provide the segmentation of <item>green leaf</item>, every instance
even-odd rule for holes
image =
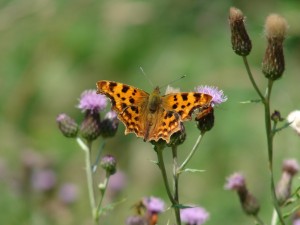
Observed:
[[[249,100],[240,102],[238,103],[245,104],[254,103],[258,103],[262,102],[261,99],[252,99],[254,100]]]
[[[195,206],[190,206],[181,204],[177,204],[172,206],[174,208],[184,209],[187,208],[192,208]]]
[[[200,172],[205,172],[205,170],[194,169],[189,168],[179,171],[179,173],[186,172],[193,172],[191,173]]]

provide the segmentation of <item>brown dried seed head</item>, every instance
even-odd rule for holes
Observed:
[[[250,52],[252,48],[252,44],[250,39],[247,33],[244,22],[245,22],[245,18],[243,15],[242,11],[236,8],[232,7],[231,6],[229,13],[229,22],[231,30],[231,39],[232,47],[234,51],[237,55],[244,56],[248,55]]]
[[[273,38],[277,39],[284,40],[285,37],[287,32],[288,26],[288,24],[286,20],[282,16],[275,14],[270,14],[267,18],[265,24],[265,34],[268,39]]]

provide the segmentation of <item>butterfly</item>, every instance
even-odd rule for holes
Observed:
[[[159,87],[156,87],[151,94],[132,86],[112,81],[101,80],[96,83],[97,89],[97,93],[106,95],[111,101],[113,110],[117,113],[118,117],[125,125],[125,134],[131,133],[135,133],[137,137],[141,137],[146,141],[156,141],[162,139],[169,143],[171,135],[180,130],[181,128],[181,123],[191,119],[192,112],[196,109],[209,107],[212,99],[212,96],[203,93],[191,92],[172,93],[161,96],[160,93]]]

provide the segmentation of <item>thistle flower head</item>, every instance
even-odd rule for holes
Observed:
[[[147,219],[141,216],[137,215],[138,216],[131,216],[126,219],[126,225],[148,225]]]
[[[59,114],[56,119],[58,126],[64,136],[73,138],[77,136],[78,130],[78,124],[70,117],[67,114],[63,113],[61,114]]]
[[[88,110],[85,112],[85,117],[80,127],[80,135],[88,141],[92,141],[99,137],[101,133],[101,126],[100,115],[98,111],[94,111]]]
[[[114,157],[110,155],[105,155],[107,156],[104,156],[101,160],[100,164],[103,169],[107,171],[105,172],[109,175],[112,175],[116,173],[116,162],[117,164],[115,157]]]
[[[285,39],[288,27],[288,24],[286,20],[282,16],[275,14],[270,14],[267,18],[265,22],[265,26],[264,29],[267,39],[276,39],[281,40]]]
[[[56,175],[53,170],[49,169],[41,169],[43,170],[39,170],[33,173],[32,180],[32,185],[34,190],[44,192],[52,190],[55,187],[56,183],[57,180]]]
[[[172,134],[170,138],[170,142],[166,145],[169,147],[173,146],[177,146],[181,144],[185,141],[186,137],[185,127],[184,127],[183,123],[179,124],[181,125],[181,129],[173,134]]]
[[[288,159],[283,162],[282,170],[282,174],[281,177],[276,186],[276,196],[278,200],[279,204],[283,204],[290,198],[291,194],[291,188],[293,176],[299,171],[299,166],[298,162],[294,159]]]
[[[225,186],[225,189],[230,190],[234,190],[237,192],[242,208],[246,214],[251,215],[255,215],[259,212],[260,206],[259,202],[257,200],[248,190],[246,186],[245,177],[240,173],[234,173],[229,177],[227,178],[227,182]]]
[[[195,119],[197,122],[197,128],[203,133],[208,131],[212,129],[214,125],[214,109],[211,105],[210,107],[203,109],[197,114]]]
[[[246,187],[245,177],[240,173],[235,173],[233,174],[227,178],[227,183],[225,185],[225,189],[230,190],[238,190],[242,188]]]
[[[68,205],[73,203],[77,200],[78,194],[78,190],[77,186],[71,183],[66,183],[60,188],[59,193],[59,197],[60,199],[63,203]]]
[[[287,118],[287,120],[290,124],[290,127],[296,131],[299,136],[300,134],[300,110],[297,110],[290,112]]]
[[[282,75],[285,69],[285,62],[283,50],[283,42],[285,38],[288,27],[286,20],[282,17],[276,14],[272,14],[267,17],[265,24],[265,34],[268,41],[268,45],[265,52],[264,58],[262,64],[262,72],[264,73],[265,77],[271,80],[275,80],[279,79]]]
[[[223,90],[219,90],[217,87],[205,85],[206,86],[199,86],[195,88],[195,91],[201,93],[207,94],[211,96],[212,96],[211,105],[213,107],[220,104],[228,100],[227,96],[224,95]]]
[[[300,225],[300,210],[298,210],[294,213],[293,218],[292,225]]]
[[[173,93],[179,93],[180,92],[180,88],[175,88],[169,85],[168,85],[165,92],[165,95]]]
[[[98,112],[102,110],[106,107],[107,103],[106,97],[104,95],[96,93],[96,90],[85,90],[81,95],[80,99],[79,100],[79,104],[76,106],[84,112],[88,111],[88,110],[92,112]]]
[[[298,174],[299,168],[300,170],[299,164],[296,159],[288,159],[284,161],[283,164],[282,170],[287,173],[291,175],[292,176],[294,176],[297,172]]]
[[[230,7],[229,18],[229,22],[231,30],[231,39],[232,47],[234,51],[237,55],[243,56],[247,56],[251,51],[252,47],[252,44],[245,27],[245,18],[241,10],[238,9],[234,7]]]
[[[206,222],[209,218],[209,214],[204,208],[196,206],[192,206],[189,208],[185,208],[180,210],[180,214],[181,220],[182,222],[188,225],[200,225]]]
[[[152,197],[146,197],[143,199],[143,203],[147,210],[149,212],[157,214],[162,213],[165,209],[165,204],[163,200],[159,198],[151,196]]]
[[[113,137],[116,133],[118,128],[119,122],[118,117],[117,119],[117,114],[113,111],[109,111],[105,116],[105,117],[101,122],[101,133],[102,137],[106,138],[109,137]]]

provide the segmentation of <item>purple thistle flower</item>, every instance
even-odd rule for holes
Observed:
[[[56,176],[53,170],[49,169],[43,169],[43,170],[35,172],[32,177],[32,183],[33,189],[37,190],[38,191],[48,191],[52,189],[53,189],[56,184]]]
[[[191,206],[190,208],[185,208],[180,210],[180,213],[181,221],[187,224],[188,225],[200,225],[204,223],[208,220],[209,216],[209,214],[204,208],[195,206],[196,207]]]
[[[103,157],[100,162],[101,167],[105,170],[108,175],[112,175],[116,173],[116,165],[117,163],[115,157],[111,155],[107,155],[103,156]]]
[[[225,189],[230,190],[238,190],[246,186],[245,180],[244,176],[240,173],[235,173],[233,174],[229,177],[227,179],[227,183],[225,185]]]
[[[122,172],[118,171],[110,177],[107,189],[110,192],[114,193],[118,193],[123,190],[126,185],[126,175]]]
[[[79,100],[79,104],[76,106],[84,112],[88,110],[92,111],[93,113],[94,111],[98,112],[102,110],[106,107],[107,103],[106,98],[104,95],[96,93],[96,90],[85,90],[81,95],[81,96]]]
[[[293,220],[293,225],[300,225],[300,218],[296,218],[298,219]]]
[[[207,94],[213,97],[211,103],[213,107],[216,105],[218,105],[226,101],[227,101],[228,97],[224,95],[223,91],[218,89],[217,87],[205,85],[206,86],[199,86],[195,88],[195,91],[201,93]]]
[[[152,196],[150,197],[146,197],[143,199],[143,203],[149,212],[159,214],[157,213],[162,213],[165,209],[164,201],[159,198],[157,198]]]
[[[145,218],[140,216],[132,216],[128,217],[126,221],[126,225],[146,225],[148,224]]]
[[[78,190],[77,186],[71,183],[66,183],[60,188],[59,193],[59,197],[62,201],[63,203],[67,204],[71,204],[75,202],[78,196]]]
[[[283,171],[287,172],[288,173],[292,176],[296,174],[299,170],[300,168],[299,164],[296,159],[288,159],[283,162]]]

